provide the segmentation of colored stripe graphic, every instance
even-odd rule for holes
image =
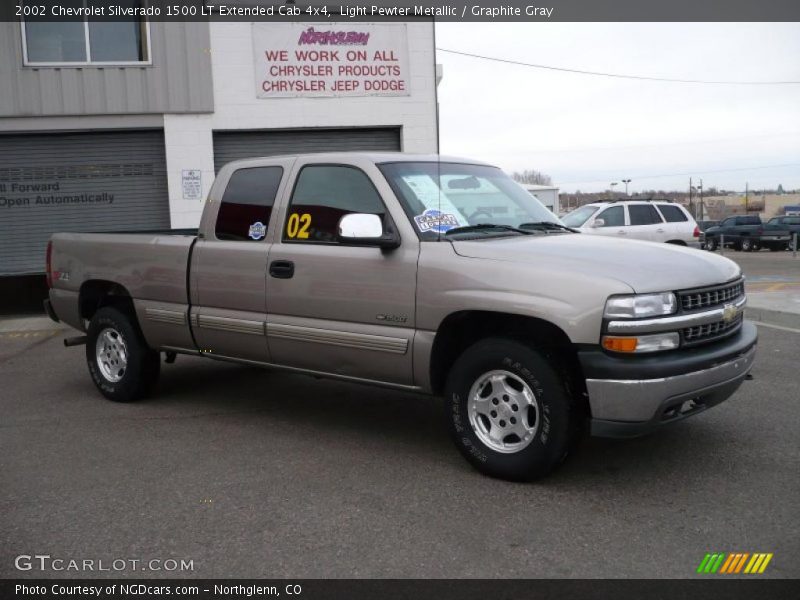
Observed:
[[[712,574],[716,573],[723,574],[759,574],[764,573],[767,566],[773,557],[773,553],[706,553],[697,569],[696,573]]]

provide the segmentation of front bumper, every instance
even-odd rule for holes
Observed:
[[[579,351],[579,356],[584,372],[592,416],[591,434],[603,437],[634,437],[648,433],[662,425],[694,415],[725,400],[735,392],[748,375],[755,357],[757,341],[757,330],[753,324],[745,321],[738,333],[719,342],[707,346],[648,357],[613,357],[598,350]]]

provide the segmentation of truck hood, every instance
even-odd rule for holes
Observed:
[[[686,289],[727,282],[740,276],[742,271],[737,264],[730,260],[712,253],[669,244],[617,239],[580,234],[559,234],[452,241],[455,252],[462,257],[520,263],[570,271],[580,274],[606,277],[627,283],[636,293]]]

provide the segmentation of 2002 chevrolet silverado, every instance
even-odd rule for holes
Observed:
[[[444,396],[448,427],[458,448],[471,464],[488,475],[515,480],[540,478],[559,464],[588,425],[594,435],[629,437],[700,412],[728,398],[749,374],[758,342],[755,326],[743,320],[744,281],[738,265],[722,257],[676,246],[582,235],[569,229],[498,168],[468,160],[435,156],[348,153],[289,156],[238,161],[223,167],[211,189],[197,234],[54,234],[47,250],[47,274],[51,287],[46,305],[49,315],[85,332],[86,356],[91,377],[102,394],[121,403],[138,399],[150,391],[159,376],[162,352],[171,363],[179,353],[261,365]]]

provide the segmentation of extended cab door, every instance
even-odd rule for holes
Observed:
[[[195,243],[191,264],[190,277],[192,294],[191,325],[197,346],[204,352],[222,356],[269,362],[269,355],[266,337],[267,260],[269,252],[269,228],[274,226],[272,216],[275,200],[288,176],[291,160],[279,160],[272,164],[255,163],[225,167],[218,176],[218,183],[205,211],[201,228],[204,236]]]
[[[267,334],[273,363],[292,367],[396,384],[412,385],[412,345],[415,322],[416,271],[420,243],[410,228],[386,181],[372,162],[354,157],[346,160],[337,157],[334,163],[321,163],[313,158],[298,159],[294,169],[293,186],[281,209],[269,258]],[[380,215],[386,232],[391,227],[400,232],[401,245],[392,251],[376,247],[347,245],[338,241],[338,226],[340,218],[349,213],[366,213]]]

